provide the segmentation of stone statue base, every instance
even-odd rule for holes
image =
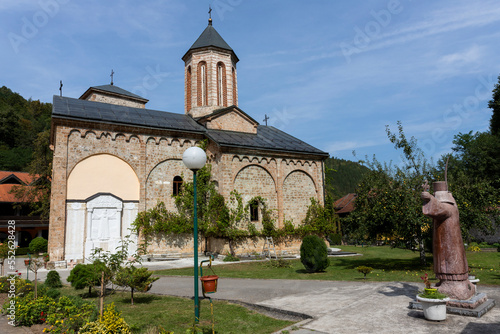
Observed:
[[[467,300],[471,298],[476,295],[476,286],[468,280],[456,281],[442,280],[435,285],[440,293],[446,294],[450,299],[459,300]]]
[[[447,302],[447,314],[453,314],[463,316],[467,316],[479,318],[486,314],[490,310],[495,307],[496,304],[494,299],[487,299],[486,293],[480,293],[467,300],[451,300]],[[409,306],[410,309],[422,310],[422,305],[417,301],[410,301]]]

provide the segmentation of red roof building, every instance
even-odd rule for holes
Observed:
[[[16,197],[12,191],[15,186],[28,186],[33,182],[33,178],[29,173],[23,172],[0,171],[0,243],[8,238],[9,234],[14,234],[16,243],[19,247],[27,247],[33,238],[40,236],[48,239],[48,220],[43,220],[38,216],[30,216],[29,213],[30,212],[29,203],[24,203],[24,200]],[[10,231],[8,226],[14,226],[14,230],[10,227]]]

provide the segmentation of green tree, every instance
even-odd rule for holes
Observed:
[[[426,262],[425,249],[425,239],[430,238],[430,219],[422,214],[420,195],[424,181],[434,179],[435,170],[425,158],[423,151],[417,146],[417,141],[414,137],[406,138],[401,122],[398,122],[398,133],[393,133],[387,125],[386,132],[390,141],[394,144],[395,148],[402,150],[403,165],[395,166],[378,162],[374,156],[372,161],[366,159],[366,163],[371,171],[360,184],[357,190],[356,209],[344,222],[344,232],[350,234],[350,239],[373,241],[383,239],[391,239],[393,246],[400,246],[419,251],[421,262],[424,266]]]
[[[324,206],[319,203],[316,199],[312,198],[310,199],[311,203],[308,207],[306,214],[306,216],[302,222],[300,229],[302,229],[304,234],[308,234],[312,233],[325,237],[334,233],[340,233],[340,220],[334,210],[332,196],[327,195]]]
[[[41,252],[45,252],[47,251],[48,241],[42,237],[35,237],[29,244],[29,249],[33,254],[37,255]]]
[[[498,82],[495,86],[493,90],[493,93],[492,100],[490,100],[488,106],[493,112],[492,116],[490,120],[490,133],[496,136],[500,136],[500,75],[498,78]]]
[[[123,267],[117,272],[116,276],[113,281],[116,285],[124,287],[129,287],[131,292],[131,304],[134,305],[134,291],[145,292],[149,291],[155,281],[159,279],[159,277],[151,277],[152,273],[147,268],[143,267],[138,268],[133,265],[129,267]]]
[[[91,296],[92,291],[92,287],[100,284],[101,274],[97,271],[93,264],[77,264],[71,271],[69,277],[68,275],[67,281],[70,282],[72,287],[78,290],[83,289],[88,287],[88,295]]]

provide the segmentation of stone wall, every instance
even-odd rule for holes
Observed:
[[[115,97],[113,96],[96,93],[91,93],[86,99],[86,100],[98,102],[107,103],[137,108],[145,108],[145,103],[132,100],[133,99],[125,99],[127,98],[121,96],[119,97]]]
[[[194,243],[192,235],[183,234],[185,235],[162,235],[155,238],[151,241],[148,247],[148,254],[172,256],[189,257],[193,256],[194,248]],[[230,252],[227,240],[216,238],[209,238],[199,237],[198,243],[199,247],[198,252],[202,253],[206,251],[226,255]],[[245,255],[259,254],[263,252],[265,242],[264,238],[250,238],[236,244],[235,251],[236,255],[240,256]],[[301,238],[292,238],[285,241],[279,242],[275,241],[275,250],[278,255],[295,255],[300,254]]]
[[[159,199],[165,201],[167,208],[173,210],[172,189],[172,181],[175,176],[180,176],[186,181],[192,181],[192,172],[184,167],[181,156],[187,148],[198,144],[202,135],[175,135],[167,131],[154,131],[143,133],[144,129],[95,123],[57,120],[53,128],[52,141],[55,147],[54,153],[51,203],[49,251],[51,258],[55,261],[66,259],[65,252],[66,219],[72,219],[67,213],[67,178],[78,163],[89,157],[99,154],[109,154],[122,160],[130,166],[139,180],[139,200],[136,210],[143,211],[154,206]],[[262,196],[268,200],[269,207],[274,211],[277,227],[283,226],[283,219],[293,218],[295,224],[299,224],[305,215],[310,196],[323,203],[323,184],[322,161],[311,158],[255,151],[224,152],[214,143],[209,142],[207,151],[208,161],[212,166],[212,175],[219,191],[228,201],[233,188],[241,193],[246,201],[255,196]],[[177,252],[188,246],[180,246],[174,243],[164,246],[160,242],[158,252]],[[259,246],[255,246],[250,241],[242,248],[258,251]],[[68,222],[75,231],[80,229],[73,222]]]
[[[248,120],[238,113],[233,111],[220,116],[214,118],[206,123],[207,128],[212,129],[223,130],[234,131],[257,134],[257,128],[252,124]]]

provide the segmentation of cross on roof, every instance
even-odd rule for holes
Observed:
[[[112,68],[110,76],[111,78],[111,85],[113,85],[113,80],[114,72]]]
[[[268,118],[269,119],[270,119],[267,115],[266,113],[265,115],[264,121],[267,127],[268,124],[267,123]]]
[[[62,90],[63,84],[61,79],[60,82],[60,89],[59,87],[60,92],[60,96],[62,96]]]

